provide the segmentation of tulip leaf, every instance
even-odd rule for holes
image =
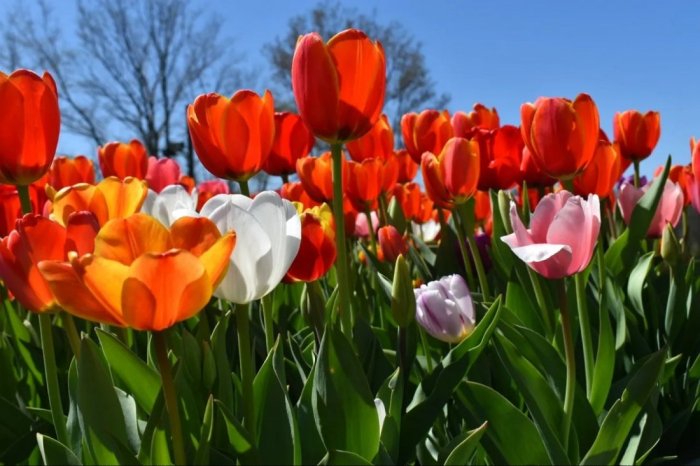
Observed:
[[[301,455],[299,441],[299,431],[293,407],[288,397],[286,388],[287,384],[284,368],[283,349],[278,338],[256,376],[253,384],[255,409],[257,421],[256,432],[256,443],[262,464],[297,464],[301,462]]]
[[[449,444],[446,452],[447,456],[443,461],[438,460],[446,466],[469,464],[470,460],[480,443],[481,438],[488,428],[488,421],[485,421],[482,425],[475,429],[465,432],[456,438]]]
[[[314,376],[313,404],[315,419],[327,450],[339,450],[351,452],[363,458],[370,462],[378,452],[380,435],[378,414],[370,388],[360,363],[350,344],[338,330],[327,326],[322,339]]]
[[[215,398],[221,402],[229,411],[233,411],[234,407],[234,391],[231,376],[231,370],[227,350],[229,342],[227,340],[227,333],[232,312],[230,310],[221,318],[214,328],[211,339],[211,346],[216,366],[217,380],[214,389]]]
[[[550,460],[539,433],[532,421],[507,399],[502,395],[490,387],[474,382],[461,382],[455,393],[459,402],[457,405],[464,414],[469,424],[482,424],[488,421],[488,426],[480,442],[489,455],[492,463],[499,464],[550,464]]]
[[[399,464],[410,460],[416,447],[427,434],[436,419],[443,411],[444,406],[453,395],[454,389],[466,375],[488,342],[499,320],[502,308],[500,295],[494,302],[470,335],[450,352],[431,373],[422,380],[415,392],[413,399],[407,409],[401,423],[401,443],[399,453]]]
[[[82,464],[80,461],[70,449],[57,440],[41,434],[36,434],[37,442],[44,464],[48,466],[53,465],[66,465],[77,466]]]
[[[215,403],[218,409],[220,416],[224,422],[228,443],[236,454],[241,464],[260,464],[259,456],[257,451],[249,434],[245,429],[228,410],[225,405],[216,399]]]
[[[644,318],[644,304],[643,291],[647,276],[651,268],[655,255],[655,251],[651,251],[641,257],[641,258],[630,274],[627,286],[627,291],[630,301],[637,312]]]
[[[204,417],[200,434],[199,444],[193,464],[200,465],[209,464],[210,447],[213,433],[213,405],[214,401],[213,396],[210,395],[206,405]]]
[[[326,451],[316,425],[314,417],[312,400],[314,388],[314,378],[315,366],[313,366],[303,387],[302,392],[297,404],[296,408],[299,430],[304,433],[300,438],[301,444],[302,464],[317,464],[323,457]]]
[[[599,322],[598,345],[593,373],[592,389],[590,399],[591,405],[597,416],[601,413],[605,405],[612,382],[615,366],[615,341],[610,321],[610,316],[607,306],[606,293],[604,293],[599,308]]]
[[[403,411],[404,378],[399,367],[384,381],[377,394],[378,399],[383,403],[385,410],[385,417],[382,424],[381,437],[382,444],[391,459],[391,463],[396,463],[399,446],[401,420]]]
[[[583,459],[581,464],[614,464],[617,460],[623,445],[636,419],[658,381],[662,372],[666,356],[665,348],[650,356],[632,376],[621,397],[613,405],[603,421],[598,434],[593,444]]]
[[[318,464],[321,465],[348,466],[369,466],[373,464],[364,458],[352,452],[339,450],[330,450]]]
[[[161,387],[161,382],[158,373],[127,348],[124,344],[111,334],[100,329],[95,329],[101,345],[103,353],[112,371],[123,383],[128,393],[132,394],[138,405],[149,415]]]

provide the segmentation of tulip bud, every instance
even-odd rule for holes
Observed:
[[[398,201],[396,197],[393,197],[390,202],[388,208],[389,220],[390,224],[394,226],[398,231],[402,232],[406,230],[406,221],[403,210],[401,205]]]
[[[385,261],[395,261],[399,255],[408,253],[408,246],[404,239],[395,227],[390,225],[379,228],[378,235],[379,245]]]
[[[410,273],[403,255],[399,255],[396,260],[392,288],[391,310],[394,318],[399,326],[403,328],[407,327],[415,318],[416,308],[416,303]]]
[[[660,250],[662,258],[668,263],[672,265],[676,263],[681,254],[681,247],[671,224],[667,223],[662,233]]]
[[[313,328],[319,340],[323,333],[325,317],[325,300],[322,290],[318,281],[305,283],[302,293],[300,309],[303,317],[306,323]]]
[[[498,207],[500,216],[505,229],[508,234],[512,233],[512,228],[510,222],[510,203],[511,201],[508,194],[504,191],[498,191]]]
[[[430,335],[442,341],[450,343],[457,343],[464,339],[473,331],[475,324],[475,311],[469,290],[463,278],[459,275],[449,275],[437,281],[433,281],[414,290],[416,302],[416,320]]]

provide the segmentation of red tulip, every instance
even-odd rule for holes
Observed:
[[[84,156],[80,155],[73,158],[63,156],[59,156],[54,159],[48,172],[48,184],[56,191],[64,187],[80,183],[95,184],[95,175],[93,161]]]
[[[411,113],[403,115],[401,122],[401,126],[404,143],[406,149],[416,163],[421,163],[421,158],[424,152],[440,153],[448,140],[453,137],[453,131],[448,111],[425,110],[419,114]]]
[[[210,180],[199,183],[197,186],[198,199],[197,204],[197,211],[200,211],[203,205],[212,197],[219,194],[229,194],[230,190],[228,185],[225,181],[219,180]]]
[[[334,263],[336,258],[335,233],[335,227],[332,212],[326,203],[319,206],[304,210],[300,213],[301,225],[301,242],[299,250],[285,277],[285,281],[297,281],[310,282],[323,277]]]
[[[289,182],[282,185],[279,193],[282,198],[290,201],[299,203],[303,206],[305,210],[321,205],[320,203],[312,199],[306,192],[302,183],[300,182]]]
[[[596,194],[601,198],[605,198],[610,195],[621,174],[620,170],[621,160],[616,144],[600,140],[592,160],[583,172],[573,179],[573,184],[575,193],[582,196],[586,196],[589,194]]]
[[[480,165],[480,174],[478,186],[479,190],[500,189],[509,189],[519,181],[522,152],[524,145],[519,129],[511,124],[490,131],[475,129],[472,134],[474,139],[479,143]]]
[[[142,180],[145,179],[148,167],[148,155],[145,146],[139,141],[135,139],[127,143],[115,142],[111,142],[102,146],[98,147],[98,161],[104,178],[115,176],[121,179],[128,177],[134,177]]]
[[[370,131],[363,136],[353,141],[348,142],[346,146],[351,158],[357,162],[361,162],[369,158],[378,158],[385,160],[392,156],[394,149],[394,134],[387,116],[382,114]]]
[[[160,193],[166,186],[176,184],[180,181],[181,175],[181,169],[177,162],[171,158],[164,158],[158,159],[154,156],[148,157],[148,165],[147,172],[145,179],[148,183],[148,187],[157,193]]]
[[[614,138],[619,144],[621,156],[631,161],[639,161],[649,156],[655,147],[660,137],[660,116],[658,112],[650,111],[645,114],[633,110],[629,110],[624,112],[615,114],[613,121]]]
[[[271,175],[278,176],[288,175],[295,173],[297,160],[308,155],[313,147],[315,142],[314,136],[306,126],[299,115],[289,112],[278,112],[274,114],[275,128],[275,139],[270,154],[263,167],[264,171]]]
[[[469,138],[475,129],[479,129],[489,131],[494,130],[500,127],[500,122],[498,113],[494,107],[490,109],[479,103],[475,103],[472,111],[468,114],[462,111],[455,112],[452,118],[452,124],[455,136]]]
[[[466,202],[476,191],[480,172],[479,147],[475,141],[462,138],[451,138],[445,145],[439,156],[426,152],[423,156],[421,164],[422,173],[427,193],[434,202],[440,206],[449,208],[456,203]]]
[[[382,260],[394,263],[399,255],[405,255],[408,251],[408,245],[406,241],[394,226],[389,225],[379,228],[378,233],[378,238],[379,246],[381,249]]]
[[[402,150],[396,151],[393,156],[397,161],[398,165],[398,175],[397,182],[402,183],[412,182],[417,173],[419,166],[411,157],[407,150],[403,149]]]
[[[333,197],[332,164],[331,152],[327,152],[318,157],[313,157],[309,156],[302,158],[297,161],[297,173],[306,193],[313,199],[318,202],[329,202]],[[345,174],[348,171],[344,170]]]

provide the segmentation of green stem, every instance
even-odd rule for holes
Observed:
[[[571,179],[561,179],[560,182],[561,183],[563,188],[568,191],[572,193],[574,192],[573,180]]]
[[[685,251],[688,250],[689,229],[688,216],[688,209],[684,208],[682,212],[682,253],[685,254]]]
[[[51,315],[44,313],[39,313],[40,332],[42,345],[46,384],[52,418],[58,440],[65,445],[70,445],[67,431],[66,420],[63,411],[58,382],[56,363],[52,332]]]
[[[389,225],[388,216],[388,211],[386,201],[386,196],[383,191],[378,198],[380,225]]]
[[[529,267],[527,268],[534,291],[536,300],[544,319],[548,339],[554,335],[555,329],[554,320],[552,314],[552,310],[548,308],[539,277],[535,271]]]
[[[265,333],[266,348],[268,353],[271,351],[275,341],[274,335],[273,314],[273,297],[272,292],[264,296],[261,300],[261,306],[263,314]]]
[[[65,312],[64,311],[61,315],[64,329],[68,338],[71,349],[76,358],[80,356],[80,338],[72,315]]]
[[[17,185],[16,187],[20,201],[22,212],[24,214],[32,213],[33,211],[28,186],[24,185]]]
[[[246,195],[244,196],[250,197],[250,193],[249,189],[248,182],[247,180],[241,180],[239,181],[238,181],[241,192],[241,194]]]
[[[592,338],[586,299],[586,281],[583,271],[575,275],[576,298],[578,311],[583,351],[584,364],[586,381],[586,389],[587,397],[590,398],[592,389],[594,358],[594,354]]]
[[[289,175],[285,173],[284,172],[281,176],[281,177],[283,184],[285,184],[289,182]]]
[[[634,187],[639,188],[641,183],[640,178],[640,164],[639,160],[633,160],[634,174]]]
[[[419,334],[423,348],[423,350],[426,360],[427,369],[430,374],[433,370],[433,365],[432,358],[430,354],[429,346],[427,340],[425,336],[425,332],[419,327]]]
[[[254,374],[252,354],[251,349],[250,326],[249,317],[250,303],[236,306],[235,312],[237,325],[239,358],[241,374],[243,413],[244,416],[243,423],[247,431],[255,438],[254,430],[256,425],[255,418],[253,384]]]
[[[370,239],[370,243],[373,251],[375,255],[378,255],[376,234],[375,233],[372,222],[371,215],[369,208],[365,208],[365,213],[367,220],[369,232]]]
[[[456,227],[458,239],[458,243],[464,266],[468,287],[472,290],[476,289],[473,273],[467,249],[467,243],[462,223],[455,211],[453,215]]]
[[[465,237],[471,253],[476,270],[484,301],[490,300],[490,290],[485,270],[478,247],[475,240],[472,218],[473,220],[474,205],[472,199],[466,203],[457,204],[455,208],[457,215],[461,217],[461,222]]]
[[[168,414],[175,460],[175,464],[179,465],[183,465],[187,464],[184,446],[184,441],[176,391],[170,361],[168,357],[168,347],[165,332],[152,332],[159,370],[161,375],[163,394]]]
[[[336,228],[336,240],[337,258],[336,267],[338,287],[338,310],[342,325],[342,330],[349,339],[352,334],[352,324],[349,279],[349,274],[345,233],[345,224],[343,208],[343,187],[342,183],[343,177],[342,173],[343,167],[342,143],[332,143],[331,149],[333,164],[332,174],[333,182],[333,211]]]
[[[562,439],[565,450],[568,450],[568,443],[571,421],[573,413],[575,388],[576,368],[573,338],[564,280],[559,280],[559,295],[563,337],[565,349],[566,367],[566,383],[564,405],[564,414],[562,422]]]

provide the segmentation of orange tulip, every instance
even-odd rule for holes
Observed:
[[[452,124],[455,136],[469,138],[474,130],[478,129],[490,131],[500,127],[500,122],[498,113],[494,107],[490,109],[479,103],[473,105],[473,110],[468,114],[462,111],[455,112],[452,118]]]
[[[412,182],[402,184],[395,184],[391,191],[389,193],[391,197],[396,198],[396,202],[401,206],[404,216],[406,220],[413,220],[419,217],[422,212],[422,194],[419,184]],[[431,211],[432,209],[432,202],[431,204]]]
[[[453,130],[448,111],[425,110],[419,114],[411,113],[403,115],[401,122],[401,126],[404,144],[409,153],[415,162],[421,164],[421,158],[424,152],[440,153],[448,140],[453,137]]]
[[[38,267],[39,262],[45,260],[64,261],[70,251],[85,253],[92,251],[98,227],[93,215],[85,212],[71,213],[66,228],[40,215],[28,214],[17,221],[16,227],[0,244],[0,275],[5,285],[23,306],[34,312],[46,312],[56,308],[57,302],[48,285],[40,273]]]
[[[297,173],[306,193],[317,202],[329,202],[333,197],[332,164],[331,152],[327,152],[318,157],[307,156],[298,160],[296,165]],[[348,170],[343,170],[345,175]]]
[[[405,255],[408,251],[408,245],[406,241],[394,226],[389,225],[378,228],[378,241],[381,254],[378,253],[378,259],[394,263],[399,255]]]
[[[382,187],[381,191],[385,193],[389,192],[398,181],[400,168],[398,159],[392,156],[387,159],[382,161],[383,167]]]
[[[139,211],[144,203],[148,190],[146,182],[135,178],[127,177],[124,181],[112,176],[103,180],[95,186],[83,183],[63,188],[57,192],[52,194],[52,216],[60,225],[67,225],[70,214],[77,211],[88,211],[94,213],[99,225],[103,225],[112,219],[127,217]]]
[[[612,193],[613,189],[621,174],[621,159],[617,145],[604,140],[600,140],[592,160],[583,172],[573,179],[574,193],[584,197],[590,194],[595,194],[602,198],[606,198]]]
[[[489,131],[478,129],[473,130],[473,137],[479,144],[479,149],[481,163],[478,189],[483,190],[496,189],[509,189],[520,180],[520,168],[522,152],[524,145],[519,129],[511,125],[506,125],[497,129]]]
[[[101,171],[105,178],[115,176],[120,179],[124,179],[127,177],[134,177],[140,179],[145,179],[148,168],[148,154],[144,145],[138,140],[134,139],[128,143],[112,142],[98,148],[98,159]]]
[[[303,206],[305,210],[321,205],[322,204],[312,199],[306,192],[302,183],[300,182],[286,182],[280,188],[279,193],[282,198],[294,202],[299,203]]]
[[[292,85],[297,107],[308,128],[318,137],[330,143],[342,143],[359,138],[369,131],[379,118],[384,102],[386,87],[386,66],[383,46],[378,42],[372,42],[363,31],[348,29],[333,36],[326,45],[319,34],[312,33],[301,36],[297,42],[292,62]]]
[[[621,156],[632,161],[639,161],[649,156],[655,147],[660,137],[660,114],[654,111],[650,111],[645,114],[633,110],[629,110],[624,112],[615,114],[613,120],[613,132],[615,141],[619,143]]]
[[[393,157],[398,161],[398,175],[397,182],[402,183],[412,182],[417,173],[419,165],[413,160],[406,149],[402,149],[394,153]]]
[[[592,158],[598,141],[599,131],[599,117],[597,108],[591,97],[586,94],[579,94],[573,102],[563,98],[539,98],[534,104],[526,103],[521,106],[521,129],[522,137],[535,162],[542,171],[553,178],[570,179],[585,169]]]
[[[48,172],[48,183],[55,191],[65,187],[80,183],[95,184],[95,174],[92,160],[84,156],[80,155],[73,158],[63,156],[59,156],[54,159]]]
[[[335,226],[331,209],[325,204],[301,211],[300,215],[302,232],[299,251],[285,277],[286,282],[300,281],[309,282],[322,278],[334,263],[336,258],[335,231]]]
[[[423,155],[421,166],[422,173],[428,195],[438,206],[450,208],[453,204],[466,202],[476,192],[480,171],[480,165],[479,146],[475,141],[462,138],[451,138],[445,145],[439,156],[428,152]]]
[[[112,220],[102,228],[95,239],[95,253],[81,256],[70,254],[68,261],[46,260],[39,263],[39,269],[60,305],[69,312],[85,319],[143,330],[160,331],[193,316],[208,303],[216,287],[226,273],[231,253],[235,245],[235,235],[232,231],[223,236],[209,219],[183,217],[175,222],[169,230],[152,217],[144,214],[136,214],[127,218]]]
[[[474,194],[475,203],[474,214],[475,220],[477,224],[483,225],[487,223],[491,215],[491,206],[490,197],[488,192],[479,190]]]
[[[239,90],[229,99],[219,94],[211,93],[198,96],[187,109],[187,122],[194,148],[201,162],[209,172],[220,178],[245,181],[262,169],[273,146],[275,134],[274,107],[273,98],[268,90],[262,98],[250,90]]]
[[[0,184],[28,185],[46,173],[55,155],[60,129],[60,115],[56,85],[50,74],[46,71],[41,77],[29,70],[19,69],[8,75],[0,72],[0,100],[2,107],[0,114]]]
[[[378,158],[368,158],[362,162],[348,161],[346,164],[344,190],[345,194],[358,212],[365,212],[367,209],[372,210],[376,209],[377,200],[383,189],[384,169],[384,164],[382,160]]]
[[[314,136],[306,126],[299,115],[289,112],[278,112],[274,114],[275,128],[275,139],[270,153],[262,169],[270,175],[279,176],[287,175],[295,173],[297,160],[308,155],[313,147],[315,142]]]
[[[370,131],[363,136],[353,141],[348,142],[346,146],[351,158],[357,162],[361,162],[369,158],[378,158],[385,160],[392,156],[394,149],[394,134],[386,114],[382,114]]]

